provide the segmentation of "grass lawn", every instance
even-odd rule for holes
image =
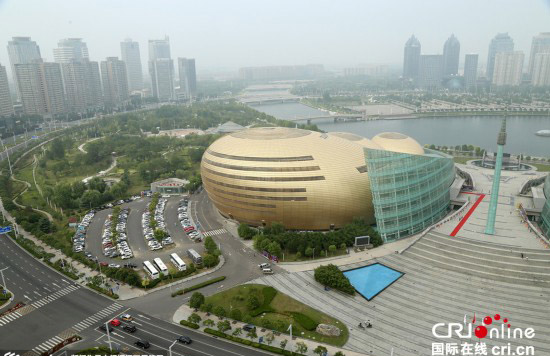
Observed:
[[[465,164],[468,162],[466,161],[477,159],[474,157],[453,157],[453,159],[455,163]]]
[[[536,167],[538,171],[545,172],[549,172],[550,170],[550,164],[544,164],[528,163],[529,164]]]
[[[285,333],[290,323],[293,325],[293,335],[333,345],[340,346],[344,345],[347,341],[349,334],[348,329],[342,322],[304,304],[284,294],[264,285],[245,284],[247,285],[238,286],[206,298],[206,303],[212,303],[213,307],[221,306],[225,309],[229,317],[230,310],[239,309],[243,316],[248,315],[252,324]],[[341,331],[340,336],[336,337],[323,336],[315,332],[315,326],[321,323],[330,324],[339,327]],[[250,310],[247,305],[251,295],[257,296],[260,303],[260,307],[254,310]],[[273,299],[266,305],[266,297]],[[270,323],[270,327],[263,326]],[[313,327],[310,325],[313,321]],[[271,293],[268,289],[272,289]]]

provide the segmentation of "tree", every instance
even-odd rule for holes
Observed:
[[[230,314],[230,318],[236,320],[241,321],[242,319],[242,314],[240,310],[240,309],[235,308],[231,310]]]
[[[207,319],[203,321],[203,325],[207,327],[211,327],[215,325],[215,322],[214,321],[210,319]]]
[[[345,354],[343,352],[339,351],[335,353],[334,356],[345,356]]]
[[[242,330],[241,328],[237,328],[233,331],[232,335],[237,337],[241,335],[242,334]]]
[[[219,317],[220,318],[222,318],[226,316],[226,311],[221,305],[217,305],[219,306],[214,307],[213,312],[213,314]]]
[[[312,257],[314,252],[314,251],[312,247],[308,247],[306,248],[304,253],[306,257]]]
[[[212,267],[216,266],[219,262],[219,258],[217,256],[210,254],[208,254],[203,257],[203,265],[206,267]]]
[[[98,177],[95,177],[88,181],[88,188],[91,190],[95,190],[101,193],[105,192],[105,191],[107,187],[106,183],[102,179]]]
[[[252,340],[256,339],[258,337],[255,329],[250,330],[247,334],[247,337],[251,339]]]
[[[192,323],[199,324],[202,319],[201,318],[198,314],[194,313],[192,313],[188,318],[187,320]]]
[[[203,312],[209,313],[211,312],[213,308],[213,304],[211,303],[205,303],[201,305],[199,309]]]
[[[327,265],[323,265],[315,268],[314,273],[314,277],[316,281],[322,284],[341,291],[354,296],[355,290],[348,279],[344,275],[342,271],[336,266],[332,264]]]
[[[344,242],[340,244],[340,249],[345,250],[347,247],[346,242],[345,244]]]
[[[100,192],[96,190],[86,190],[82,195],[80,200],[81,204],[82,207],[89,208],[99,206],[102,200],[102,196]]]
[[[300,341],[295,344],[295,348],[296,352],[303,354],[307,352],[308,348],[306,344],[302,341]]]
[[[319,345],[313,351],[315,354],[322,355],[326,354],[328,351],[326,347]]]
[[[204,241],[204,244],[205,248],[209,254],[213,254],[213,252],[217,249],[217,245],[216,244],[211,236],[207,236]]]
[[[328,250],[333,256],[334,252],[336,252],[337,249],[335,245],[329,245]]]
[[[280,245],[276,241],[272,241],[267,247],[267,250],[270,254],[274,256],[281,257],[282,255],[282,251]]]
[[[224,332],[231,329],[230,323],[228,320],[224,320],[222,321],[218,321],[217,326],[217,327],[220,332]]]
[[[257,296],[252,294],[250,294],[247,301],[247,308],[250,310],[254,310],[256,309],[260,306],[260,302]]]
[[[245,223],[241,223],[238,228],[238,235],[242,238],[246,240],[248,240],[252,238],[255,234],[255,231],[251,228]]]
[[[279,344],[282,350],[283,348],[283,351],[286,347],[288,343],[288,340],[286,339],[282,339],[284,340],[281,340],[280,344]]]
[[[273,333],[272,332],[268,332],[270,333],[266,334],[265,339],[269,346],[270,345],[271,345],[274,340],[275,337]]]
[[[195,308],[200,308],[205,302],[205,298],[203,294],[199,292],[194,292],[191,297],[189,303],[190,307]]]
[[[40,231],[41,231],[45,233],[50,233],[51,229],[51,224],[49,220],[45,217],[41,218],[40,219],[38,222],[39,227]]]
[[[57,159],[63,159],[65,155],[65,148],[62,139],[58,138],[57,138],[52,141],[52,146],[51,144],[50,150],[52,158]]]

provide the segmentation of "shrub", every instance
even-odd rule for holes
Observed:
[[[304,314],[297,312],[290,312],[290,313],[295,321],[306,330],[311,331],[315,330],[318,324],[317,322],[316,322],[308,316]]]
[[[242,319],[242,314],[240,310],[241,309],[234,308],[236,309],[232,309],[230,313],[230,318],[236,320],[241,321]]]
[[[215,322],[214,321],[210,319],[207,319],[203,321],[203,325],[208,327],[216,325],[215,324]]]
[[[249,296],[247,302],[247,308],[250,310],[254,310],[260,307],[260,302],[257,296],[252,294],[250,295]]]
[[[193,293],[190,299],[189,305],[193,308],[200,308],[201,305],[204,304],[205,300],[205,298],[203,294],[199,292],[194,292],[196,293]]]
[[[189,327],[194,329],[198,329],[201,327],[198,324],[190,322],[186,320],[181,320],[180,323],[181,325]]]
[[[212,311],[213,307],[213,304],[211,303],[205,303],[201,305],[200,310],[200,311],[208,313]]]
[[[184,293],[185,293],[207,286],[211,284],[216,283],[225,279],[227,277],[223,276],[221,276],[203,282],[183,289]]]
[[[227,320],[222,320],[224,321],[220,321],[217,323],[217,327],[220,332],[224,332],[231,329],[231,326],[229,321]]]
[[[198,314],[194,313],[192,313],[188,318],[187,320],[192,323],[198,324],[202,320],[200,316]]]
[[[355,290],[349,281],[344,275],[343,272],[338,269],[338,267],[332,264],[317,267],[314,271],[314,277],[316,281],[322,284],[341,291],[354,296]]]

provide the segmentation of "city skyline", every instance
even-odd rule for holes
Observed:
[[[117,2],[109,13],[98,12],[102,6],[64,3],[63,10],[58,14],[54,3],[47,6],[31,0],[25,5],[5,0],[0,2],[0,20],[9,30],[0,34],[0,42],[6,43],[14,36],[29,36],[41,46],[42,56],[47,60],[53,60],[53,50],[59,40],[66,38],[82,38],[88,45],[91,60],[97,61],[120,53],[120,42],[129,37],[140,44],[143,59],[148,39],[171,37],[172,58],[183,57],[195,57],[200,64],[199,72],[224,68],[234,70],[244,66],[322,63],[329,67],[348,66],[371,63],[385,63],[399,66],[402,59],[402,44],[413,34],[421,41],[424,53],[442,54],[442,45],[452,32],[460,40],[462,53],[479,53],[482,67],[487,56],[487,45],[497,32],[509,32],[516,43],[516,49],[529,53],[533,36],[548,30],[547,16],[550,12],[550,3],[542,1],[532,2],[529,7],[514,1],[503,7],[495,1],[465,4],[453,10],[453,16],[448,16],[448,7],[435,0],[412,4],[396,0],[383,3],[366,3],[346,2],[312,7],[306,2],[292,7],[292,13],[284,3],[257,4],[244,0],[234,5],[213,1],[202,4],[176,4],[163,2],[149,3]],[[32,25],[38,15],[52,20],[47,35]],[[14,16],[31,3],[36,12],[26,14],[26,21],[21,21],[21,16]],[[7,54],[0,50],[0,63],[7,64]],[[308,39],[306,46],[295,38],[297,34]],[[471,19],[465,27],[464,20],[466,12]],[[160,20],[151,20],[151,13],[155,13]],[[390,21],[386,18],[380,13],[390,13]],[[101,18],[101,26],[95,26],[97,18]],[[347,22],[345,27],[336,25],[342,21]],[[530,22],[520,21],[528,15]],[[413,9],[416,16],[409,17]],[[431,30],[434,26],[439,29],[435,32]]]

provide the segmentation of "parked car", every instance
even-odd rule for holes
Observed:
[[[121,321],[120,320],[115,318],[116,319],[114,319],[110,321],[110,325],[115,326],[119,326],[121,325]]]
[[[250,324],[247,324],[242,327],[242,329],[243,331],[248,332],[256,330],[256,327],[254,325]]]
[[[137,330],[136,326],[132,325],[124,325],[123,328],[123,330],[130,333],[134,333],[136,330],[137,332]]]
[[[102,324],[99,328],[103,331],[107,332],[107,326],[104,324]],[[112,326],[110,325],[109,324],[108,329],[109,333],[113,331],[114,330]]]

